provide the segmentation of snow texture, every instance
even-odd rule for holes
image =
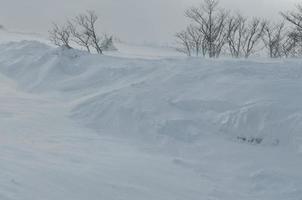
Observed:
[[[148,54],[150,47],[144,52],[141,46],[139,55],[132,54],[135,48],[123,46],[119,51],[105,56],[93,55],[77,50],[69,50],[62,48],[54,48],[36,41],[24,41],[0,44],[0,200],[81,200],[85,199],[128,200],[197,200],[201,199],[218,200],[238,199],[255,200],[302,200],[302,103],[302,60],[237,60],[225,59],[215,60],[177,57],[171,50],[161,49]]]

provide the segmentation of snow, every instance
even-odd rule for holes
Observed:
[[[4,27],[2,29],[0,24],[0,43],[12,42],[25,41],[23,40],[32,41],[37,41],[42,42],[47,44],[51,44],[50,43],[47,38],[47,37],[42,34],[33,32],[27,32],[15,30],[9,30]]]
[[[302,60],[240,60],[224,59],[216,60],[180,57],[170,49],[150,47],[132,47],[125,44],[119,52],[110,52],[105,56],[91,55],[78,50],[68,50],[60,48],[54,48],[38,41],[20,41],[0,44],[0,199],[7,200],[79,200],[86,199],[139,200],[143,199],[154,200],[190,200],[207,199],[214,200],[227,199],[302,200],[302,133]]]

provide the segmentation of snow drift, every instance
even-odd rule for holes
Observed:
[[[230,200],[238,199],[253,200],[257,199],[270,200],[300,200],[302,196],[301,124],[302,116],[301,104],[302,92],[302,66],[299,60],[219,60],[171,58],[171,52],[164,50],[149,54],[150,48],[145,52],[128,57],[130,52],[138,52],[137,48],[115,52],[115,56],[105,56],[93,55],[77,50],[56,49],[38,42],[23,41],[0,45],[0,199],[7,200],[64,200],[102,199],[111,200],[155,200],[197,200],[201,199]]]
[[[120,58],[106,56],[90,55],[77,50],[54,49],[38,42],[23,42],[0,45],[0,72],[17,81],[22,89],[30,92],[51,94],[70,102],[71,116],[81,123],[102,133],[152,140],[172,139],[187,142],[197,142],[207,135],[220,135],[230,139],[253,144],[278,145],[287,145],[299,147],[301,139],[302,121],[302,62],[298,60],[264,60],[260,61],[246,60],[212,60],[202,59],[168,58],[155,60]]]

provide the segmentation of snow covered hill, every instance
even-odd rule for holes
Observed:
[[[44,35],[37,33],[35,33],[27,32],[10,30],[6,29],[3,25],[2,29],[0,26],[0,43],[4,43],[9,42],[15,41],[14,42],[27,40],[30,41],[37,41],[42,42],[47,44],[51,44],[50,43]]]
[[[146,199],[155,200],[242,199],[283,199],[300,200],[302,196],[302,174],[300,170],[302,163],[302,60],[232,60],[228,59],[214,60],[180,57],[176,59],[176,54],[162,50],[163,56],[157,56],[157,52],[149,53],[150,49],[139,54],[122,51],[110,56],[91,55],[78,50],[69,50],[51,47],[43,43],[25,41],[0,44],[0,105],[0,170],[0,199],[8,200],[63,199],[118,199],[125,200]]]
[[[57,98],[69,101],[72,105],[71,115],[91,128],[113,134],[126,135],[132,135],[145,137],[170,137],[184,141],[197,141],[205,135],[220,134],[234,139],[245,140],[256,140],[250,142],[272,145],[286,145],[296,143],[301,136],[302,120],[302,92],[302,62],[298,60],[286,61],[252,61],[181,59],[168,59],[152,60],[121,58],[94,55],[90,55],[77,50],[54,49],[38,42],[8,43],[0,47],[0,71],[7,76],[17,81],[23,90],[36,93],[56,94]]]

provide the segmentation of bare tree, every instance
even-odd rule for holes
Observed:
[[[293,11],[281,12],[281,14],[292,26],[293,24],[293,28],[287,39],[288,42],[289,40],[288,48],[289,46],[291,50],[290,53],[291,56],[301,56],[302,54],[302,4],[298,4],[297,6],[296,4],[296,10]]]
[[[227,39],[229,50],[232,56],[233,57],[238,58],[242,56],[242,45],[245,43],[243,42],[246,32],[246,26],[247,18],[242,16],[241,14],[237,14],[237,16],[235,17],[230,17],[228,24],[227,31]]]
[[[246,29],[243,39],[242,50],[243,48],[244,57],[247,58],[251,56],[252,54],[256,52],[256,48],[263,35],[266,24],[265,22],[261,22],[261,20],[257,18],[254,18]]]
[[[203,56],[207,55],[211,58],[218,57],[225,46],[227,44],[229,53],[235,58],[242,57],[248,58],[253,54],[266,48],[271,58],[295,56],[296,57],[302,55],[302,4],[296,6],[296,10],[280,14],[294,27],[291,31],[284,22],[276,24],[271,24],[258,18],[249,19],[239,14],[232,16],[227,12],[219,8],[219,0],[204,0],[200,7],[193,7],[187,10],[185,14],[190,19],[192,24],[188,26],[186,30],[181,32],[176,35],[177,39],[181,46],[178,50],[184,52],[190,56],[195,52],[198,57],[201,51]]]
[[[298,5],[296,5],[296,10],[294,11],[290,11],[284,13],[282,12],[281,11],[281,15],[289,22],[295,26],[298,31],[302,32],[302,4]]]
[[[91,52],[90,48],[91,44],[91,38],[90,34],[88,34],[86,30],[82,28],[80,28],[80,31],[78,27],[77,28],[77,23],[73,23],[70,21],[68,21],[68,27],[72,36],[71,40],[80,46],[85,48],[89,53]]]
[[[180,51],[190,56],[194,53],[198,57],[201,53],[204,57],[205,56],[207,51],[206,48],[207,48],[205,42],[204,38],[202,33],[198,27],[193,25],[194,24],[190,24],[185,30],[177,34],[176,35],[177,40],[181,47],[177,49]]]
[[[290,32],[289,32],[286,37],[286,38],[283,43],[281,47],[282,48],[282,52],[283,56],[287,57],[285,58],[292,57],[296,57],[297,55],[296,48],[297,50],[298,40],[296,38],[295,34],[294,34]]]
[[[53,27],[52,28],[49,32],[49,37],[51,42],[52,41],[55,45],[59,46],[63,46],[69,49],[71,49],[72,48],[70,44],[71,34],[69,27],[65,25],[61,26],[55,23],[53,23]]]
[[[285,57],[301,57],[302,55],[302,42],[300,38],[300,33],[291,31],[292,32],[289,32],[287,36],[285,41],[282,46],[283,53]]]
[[[182,31],[176,34],[175,36],[177,40],[177,43],[181,46],[177,48],[177,51],[184,53],[188,56],[191,56],[192,54],[192,47],[190,37],[187,31],[185,30],[186,31]]]
[[[98,17],[94,11],[87,11],[87,13],[86,14],[82,14],[76,17],[76,19],[75,19],[78,25],[82,27],[85,31],[83,32],[86,37],[90,37],[89,38],[93,47],[96,49],[97,53],[102,54],[103,52],[101,46],[101,38],[96,32],[96,23],[98,19]]]
[[[222,48],[226,42],[226,38],[225,27],[227,18],[227,14],[225,11],[218,9],[218,0],[204,0],[204,3],[199,7],[194,7],[186,11],[186,16],[198,25],[200,30],[203,34],[204,44],[206,44],[207,50],[209,57],[218,57],[220,54]]]
[[[55,45],[60,46],[66,46],[67,48],[71,48],[70,42],[77,44],[77,47],[84,47],[89,53],[93,47],[97,53],[102,54],[104,50],[108,49],[113,50],[117,50],[113,43],[113,37],[107,37],[107,35],[101,37],[97,34],[96,29],[96,25],[98,17],[94,11],[87,11],[87,13],[79,15],[72,19],[67,21],[64,26],[60,26],[54,23],[53,28],[49,31],[50,35],[50,39]]]
[[[205,56],[202,43],[203,43],[203,36],[199,28],[191,24],[187,27],[187,31],[192,48],[195,53],[196,56],[200,56],[199,55],[202,49],[202,52],[203,56]]]
[[[243,57],[247,58],[257,51],[256,47],[259,47],[259,44],[264,33],[265,28],[266,26],[266,22],[263,22],[259,19],[255,18],[250,21],[245,17],[244,18],[241,14],[237,14],[237,16],[233,17],[229,17],[227,28],[227,41],[229,49],[231,55],[236,58]]]
[[[269,55],[272,58],[276,58],[281,57],[283,56],[283,52],[282,47],[285,37],[286,39],[285,29],[285,25],[283,22],[278,24],[272,25],[268,23],[266,25],[264,31],[263,37],[263,41],[265,45],[266,48],[268,49]]]

